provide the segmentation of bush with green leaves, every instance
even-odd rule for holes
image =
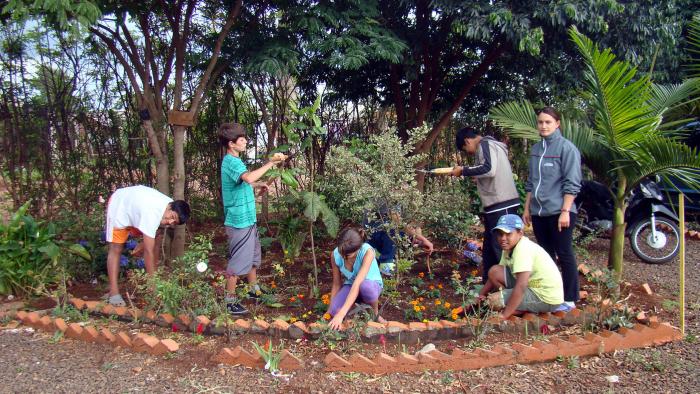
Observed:
[[[196,267],[199,262],[209,263],[208,257],[212,247],[211,238],[203,235],[196,236],[183,255],[174,262],[172,270],[168,272],[164,268],[159,269],[156,275],[149,275],[141,270],[131,270],[130,281],[135,287],[146,304],[146,309],[165,312],[175,315],[183,313],[198,315],[215,316],[224,313],[223,294],[225,279],[221,276],[216,276],[210,269],[200,273]]]
[[[27,202],[15,213],[7,224],[0,224],[0,294],[14,294],[18,295],[47,294],[50,288],[65,278],[65,267],[78,260],[90,260],[90,256],[83,246],[60,240],[54,223],[38,221],[26,213],[31,202]]]

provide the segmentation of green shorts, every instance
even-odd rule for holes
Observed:
[[[560,306],[548,304],[541,300],[530,288],[526,288],[521,302],[516,309],[520,311],[525,311],[535,313],[553,312]],[[505,272],[504,275],[506,288],[500,291],[503,305],[506,305],[512,293],[512,290],[516,282],[516,278],[508,267],[504,267]]]

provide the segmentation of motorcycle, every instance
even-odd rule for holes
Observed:
[[[673,260],[679,252],[680,242],[679,217],[665,205],[663,195],[659,186],[654,180],[644,179],[631,193],[628,206],[625,212],[625,221],[627,225],[625,233],[629,240],[633,251],[642,261],[653,264],[661,264]],[[584,181],[581,190],[575,200],[579,212],[576,225],[582,237],[593,233],[599,234],[611,234],[614,203],[612,194],[603,184],[593,181]]]

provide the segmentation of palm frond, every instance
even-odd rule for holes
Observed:
[[[634,79],[637,70],[625,61],[617,61],[615,56],[610,49],[600,50],[589,38],[572,28],[570,32],[571,39],[577,46],[586,63],[584,78],[588,91],[591,95],[591,106],[594,111],[594,119],[595,129],[609,147],[630,148],[648,132],[653,132],[661,120],[660,116],[655,116],[650,110],[646,103],[650,95],[648,87],[650,83],[647,78]]]
[[[700,14],[695,14],[689,26],[688,40],[689,46],[687,50],[690,56],[690,63],[687,67],[690,75],[694,77],[700,77]]]
[[[689,104],[696,101],[700,98],[697,93],[700,92],[700,78],[692,78],[684,81],[680,84],[664,85],[652,84],[650,90],[651,96],[648,101],[648,105],[655,114],[668,116],[668,113],[678,108]]]
[[[623,169],[632,187],[648,176],[657,174],[665,178],[674,177],[679,179],[690,187],[695,189],[700,188],[700,180],[696,177],[700,169],[700,155],[698,150],[662,136],[655,136],[639,143],[636,150],[630,151],[630,164],[627,168]]]
[[[537,128],[537,123],[535,111],[532,105],[529,101],[524,101],[520,102],[508,102],[498,105],[490,111],[490,117],[496,125],[505,129],[510,137],[517,138],[523,138],[531,140],[537,140],[540,138]]]

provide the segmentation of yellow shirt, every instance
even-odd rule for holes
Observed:
[[[539,245],[531,241],[526,237],[522,237],[513,250],[509,258],[504,251],[499,264],[508,267],[514,275],[521,272],[531,272],[528,283],[528,287],[544,302],[551,305],[557,305],[564,302],[563,287],[563,283],[562,278],[557,266],[546,251]]]

